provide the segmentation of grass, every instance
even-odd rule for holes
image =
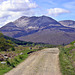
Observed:
[[[73,65],[73,60],[70,59],[75,59],[75,54],[74,56],[71,52],[70,54],[70,51],[75,48],[74,46],[72,46],[68,48],[62,47],[60,49],[59,59],[60,61],[60,66],[62,74],[63,75],[75,75],[75,67]],[[73,53],[75,53],[74,51]]]
[[[17,46],[19,47],[15,47],[15,51],[2,52],[0,52],[1,53],[5,54],[6,53],[12,53],[13,52],[13,53],[18,55],[19,56],[14,56],[13,58],[9,59],[8,58],[5,62],[7,63],[5,64],[1,64],[0,62],[0,75],[2,75],[7,72],[11,70],[11,69],[15,67],[22,62],[29,56],[28,53],[29,52],[33,51],[31,52],[37,51],[42,49],[43,48],[30,49],[28,48],[30,47]],[[21,53],[24,53],[21,55],[19,55]]]
[[[5,65],[4,64],[4,68],[0,69],[0,75],[5,75],[3,74],[11,70],[12,68],[13,67],[9,67]]]
[[[0,64],[0,75],[2,75],[7,72],[11,70],[11,69],[15,67],[29,56],[28,55],[26,52],[25,54],[17,56],[13,59],[8,59],[6,62],[8,63],[4,64]]]

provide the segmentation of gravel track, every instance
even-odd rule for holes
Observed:
[[[7,73],[4,75],[61,75],[59,64],[59,49],[57,48],[45,48],[47,49],[43,49],[43,50],[32,53],[25,61],[18,65],[18,66]]]

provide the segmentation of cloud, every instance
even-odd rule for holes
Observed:
[[[25,16],[23,15],[30,16],[34,14],[34,13],[33,9],[37,7],[37,4],[36,3],[29,0],[4,0],[6,1],[3,0],[3,1],[0,5],[0,25],[3,25],[8,22],[12,21],[20,17],[21,16]],[[2,19],[4,20],[1,20]],[[2,23],[3,24],[1,24],[1,23]],[[2,0],[1,0],[1,1],[2,1]]]
[[[2,10],[15,11],[15,10],[18,11],[18,10],[21,11],[22,10],[23,11],[27,9],[34,8],[38,7],[37,6],[36,4],[31,2],[28,0],[17,0],[19,1],[15,0],[6,0],[8,1],[4,1],[0,6],[1,10]]]
[[[59,8],[50,8],[52,9],[47,9],[48,13],[48,15],[55,16],[57,16],[64,13],[69,13],[70,11],[65,9]]]

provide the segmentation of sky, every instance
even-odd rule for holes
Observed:
[[[51,17],[57,20],[57,21],[66,20],[75,20],[75,0],[0,0],[0,27],[1,27],[6,24],[10,22],[12,22],[19,18],[19,17],[24,16],[42,16],[43,15]]]

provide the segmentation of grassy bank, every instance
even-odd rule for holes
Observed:
[[[16,67],[17,65],[23,61],[28,57],[30,53],[37,51],[41,49],[43,49],[43,47],[41,48],[36,48],[36,50],[33,46],[33,49],[29,49],[29,47],[18,46],[20,47],[15,47],[15,51],[10,51],[4,52],[0,52],[2,54],[12,53],[16,55],[14,57],[10,59],[10,58],[2,62],[7,62],[5,64],[1,64],[1,61],[0,64],[0,75],[2,75],[7,72],[11,70],[11,69]]]
[[[60,66],[62,74],[63,75],[75,75],[75,62],[74,64],[75,60],[75,49],[74,51],[75,47],[75,46],[71,45],[68,47],[63,47],[59,48],[60,50],[59,58],[60,62]]]

